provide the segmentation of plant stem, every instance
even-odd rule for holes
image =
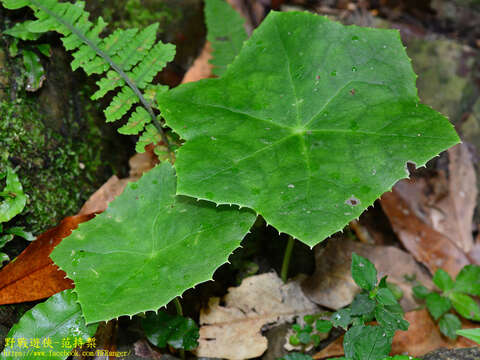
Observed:
[[[287,244],[284,255],[283,262],[281,270],[281,278],[284,283],[286,283],[288,279],[288,272],[290,260],[294,245],[295,241],[295,239],[291,236],[289,236]]]
[[[173,301],[178,315],[181,316],[183,316],[183,311],[182,306],[180,302],[178,297],[176,297]]]
[[[183,316],[183,311],[182,306],[178,297],[176,297],[173,301],[178,315],[181,316]],[[185,352],[185,350],[184,349],[180,349],[179,352],[181,359],[184,360],[186,359]]]

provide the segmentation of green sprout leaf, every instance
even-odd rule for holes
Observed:
[[[169,345],[176,349],[193,350],[198,346],[199,331],[198,327],[192,319],[180,316],[171,315],[164,312],[160,312],[157,314],[151,312],[147,313],[146,318],[142,319],[142,326],[149,341],[154,345],[161,348],[164,348]]]
[[[353,320],[352,319],[351,309],[349,308],[345,308],[338,311],[333,314],[331,319],[333,326],[337,327],[341,327],[346,330]]]
[[[41,36],[43,34],[39,33],[31,32],[28,28],[33,21],[24,21],[26,22],[16,24],[12,27],[2,32],[5,34],[21,40],[29,40],[33,41],[34,40],[38,40]]]
[[[67,358],[69,351],[73,350],[76,346],[80,346],[95,334],[98,324],[91,325],[87,326],[83,318],[80,306],[76,301],[76,295],[70,290],[66,290],[62,292],[54,295],[46,301],[37,305],[23,315],[19,322],[12,327],[7,336],[11,340],[7,340],[6,347],[0,357],[3,360],[16,360],[20,358],[14,355],[15,352],[22,353],[21,359],[26,360],[41,360],[45,359],[58,360]],[[45,352],[44,356],[39,355],[34,352]]]
[[[375,308],[375,317],[379,324],[389,332],[393,336],[396,330],[401,330],[406,331],[409,327],[409,322],[402,318],[404,314],[400,305],[397,303],[394,305],[380,305]]]
[[[477,302],[471,297],[465,294],[457,292],[451,292],[448,296],[453,306],[458,313],[464,318],[476,321],[480,321],[480,308]]]
[[[374,311],[376,303],[374,299],[370,299],[370,297],[365,293],[361,293],[356,295],[351,305],[351,314],[356,316],[369,314],[373,311]]]
[[[247,34],[244,27],[244,19],[224,0],[207,0],[205,3],[205,16],[207,28],[207,40],[212,44],[213,52],[213,59],[209,62],[214,65],[213,74],[220,76],[225,72],[227,67],[233,60],[241,50],[243,43],[247,38]]]
[[[458,330],[456,331],[457,335],[460,335],[472,340],[476,342],[480,345],[480,328],[477,328],[473,329],[466,329]]]
[[[312,360],[312,358],[310,355],[297,352],[291,352],[293,353],[289,353],[283,357],[278,360]]]
[[[460,141],[454,129],[445,117],[418,102],[414,73],[397,31],[345,26],[321,16],[304,12],[271,12],[245,43],[240,53],[221,78],[204,80],[182,85],[156,98],[167,124],[187,142],[177,152],[178,193],[223,204],[235,204],[253,209],[280,232],[286,232],[310,246],[319,243],[357,217],[398,180],[407,176],[405,168],[408,161],[422,166],[432,157]]]
[[[393,294],[396,300],[401,300],[403,297],[403,290],[397,285],[393,283],[389,282],[387,282],[387,287]]]
[[[46,77],[45,70],[42,65],[40,58],[35,52],[28,50],[23,50],[23,62],[25,69],[27,78],[26,85],[26,90],[33,92],[37,91],[42,85]]]
[[[476,265],[466,265],[460,272],[457,276],[454,287],[456,291],[465,293],[476,296],[480,296],[480,266]]]
[[[9,221],[11,219],[15,216],[22,212],[26,204],[27,198],[23,191],[23,188],[16,173],[8,166],[7,171],[6,186],[0,193],[0,223]]]
[[[330,321],[326,320],[318,319],[315,325],[316,330],[321,333],[329,333],[332,328],[332,324]]]
[[[5,231],[5,233],[15,235],[21,237],[26,240],[28,241],[32,241],[36,239],[31,232],[26,231],[23,227],[11,227]],[[2,247],[1,244],[1,239],[0,242],[0,248]]]
[[[227,206],[217,207],[213,204],[175,195],[175,178],[173,168],[167,163],[163,163],[145,174],[137,183],[129,184],[125,191],[110,204],[106,211],[90,221],[82,224],[54,250],[51,256],[55,263],[60,266],[75,283],[75,289],[85,317],[88,323],[116,318],[121,315],[130,315],[151,310],[156,310],[195,285],[211,279],[214,271],[227,260],[229,255],[236,249],[255,220],[255,215],[250,211],[234,209]]]
[[[351,273],[353,278],[357,285],[361,288],[369,291],[374,289],[377,281],[377,272],[374,265],[367,259],[358,255],[355,253],[352,254]]]
[[[421,285],[417,285],[412,288],[413,293],[416,298],[421,299],[425,299],[431,292],[425,286]]]
[[[439,324],[440,331],[446,336],[454,340],[457,338],[457,333],[456,335],[457,330],[461,329],[462,324],[460,320],[457,316],[453,314],[447,313],[440,319]]]
[[[393,305],[398,304],[397,299],[390,289],[386,288],[382,288],[378,290],[376,297],[377,301],[381,304],[386,305]]]
[[[452,289],[454,286],[454,282],[450,276],[446,271],[442,269],[438,269],[435,274],[433,278],[433,281],[436,286],[443,291],[447,291]]]
[[[381,360],[388,356],[390,351],[392,338],[381,326],[371,326],[359,325],[351,328],[345,335],[343,344],[346,358],[354,360]]]
[[[426,305],[428,310],[434,319],[437,320],[451,308],[451,303],[449,299],[440,295],[437,293],[432,292],[427,295],[425,299],[426,299]]]

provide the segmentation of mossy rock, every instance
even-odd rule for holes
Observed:
[[[104,121],[97,104],[92,104],[88,97],[92,90],[88,88],[85,76],[79,72],[72,73],[69,63],[70,59],[54,34],[45,38],[52,46],[52,56],[42,58],[42,63],[46,71],[46,79],[41,89],[36,92],[27,92],[24,88],[24,68],[21,56],[11,57],[8,51],[10,38],[3,36],[0,40],[0,132],[0,173],[4,172],[8,165],[15,169],[29,199],[23,212],[7,223],[3,227],[22,226],[36,235],[54,226],[64,217],[76,214],[85,200],[113,173],[112,163],[121,163],[126,164],[134,146],[128,146],[128,138],[115,134],[113,127],[104,131]],[[10,12],[0,9],[0,30],[11,25]],[[11,256],[16,256],[22,245],[6,247]],[[127,146],[119,146],[119,140],[127,141]],[[111,161],[108,157],[110,153],[116,158]],[[4,180],[0,180],[0,189],[4,186]],[[117,147],[112,151],[112,144]],[[12,16],[19,16],[14,12]]]

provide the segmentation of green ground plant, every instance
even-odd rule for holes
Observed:
[[[174,46],[156,41],[156,24],[140,29],[117,29],[107,36],[101,36],[107,24],[101,17],[92,23],[82,1],[71,3],[54,0],[0,0],[7,9],[31,8],[35,18],[25,26],[29,32],[41,34],[51,30],[59,33],[66,50],[73,52],[72,70],[81,68],[89,75],[98,76],[98,89],[91,97],[96,101],[110,92],[114,97],[104,112],[107,122],[126,120],[118,132],[138,136],[137,151],[141,152],[148,143],[157,144],[156,152],[165,161],[147,173],[112,202],[106,211],[80,226],[54,250],[50,257],[75,283],[75,289],[57,296],[77,296],[73,313],[82,312],[81,327],[127,315],[156,311],[195,285],[212,279],[214,271],[228,260],[259,215],[279,231],[291,235],[285,258],[289,259],[294,238],[312,247],[339,230],[359,215],[398,180],[407,176],[406,165],[410,162],[422,167],[431,158],[459,141],[457,134],[445,117],[419,102],[415,85],[416,78],[397,31],[345,26],[314,14],[295,12],[284,13],[272,12],[245,42],[240,18],[233,21],[228,34],[214,34],[214,50],[220,55],[214,63],[218,78],[182,85],[172,90],[153,82],[155,76],[175,54]],[[355,256],[351,274],[363,291],[349,308],[333,316],[334,326],[350,327],[345,345],[347,357],[353,357],[360,336],[372,338],[380,344],[373,353],[384,356],[394,330],[407,327],[395,298],[382,279],[377,285],[376,270],[364,259]],[[207,11],[229,12],[228,4],[220,0],[207,0]],[[30,323],[22,318],[9,337],[25,330]],[[381,326],[363,325],[374,316]],[[281,274],[287,279],[288,259]],[[235,56],[225,56],[227,46]]]
[[[353,253],[351,267],[352,276],[356,284],[361,288],[361,292],[356,295],[351,305],[340,310],[327,317],[323,314],[304,316],[306,325],[302,327],[296,323],[293,327],[295,334],[290,337],[290,343],[296,346],[301,344],[307,346],[311,344],[317,346],[320,341],[319,333],[327,333],[334,327],[342,328],[346,331],[343,344],[346,360],[374,360],[387,358],[390,352],[394,334],[398,330],[408,331],[409,324],[403,317],[404,313],[393,292],[388,288],[386,276],[378,281],[375,266],[367,259]],[[368,325],[375,319],[379,325]]]
[[[480,308],[476,300],[472,296],[480,296],[480,266],[476,265],[467,265],[460,271],[454,281],[447,272],[442,269],[438,269],[435,273],[433,280],[439,291],[432,291],[420,284],[413,287],[413,293],[419,299],[424,300],[427,308],[434,320],[438,322],[440,330],[444,335],[452,339],[456,339],[458,335],[462,335],[465,330],[461,330],[462,325],[459,317],[450,310],[453,310],[462,317],[469,320],[480,322]]]
[[[26,240],[31,241],[35,239],[32,234],[28,232],[22,227],[11,227],[3,231],[3,223],[7,222],[22,212],[26,205],[27,197],[23,190],[23,188],[18,176],[12,168],[7,168],[6,173],[0,173],[0,180],[5,179],[5,185],[3,189],[0,193],[0,250],[16,236],[20,236]],[[2,267],[3,263],[9,261],[9,256],[1,251],[0,254],[0,267]]]

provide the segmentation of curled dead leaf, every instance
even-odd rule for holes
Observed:
[[[58,226],[47,231],[42,234],[25,249],[18,257],[3,268],[0,272],[0,304],[8,304],[25,302],[43,299],[55,294],[66,289],[73,288],[73,282],[69,279],[65,278],[66,274],[57,267],[52,261],[49,256],[54,248],[58,244],[83,222],[90,220],[95,215],[89,214],[87,215],[77,215],[63,219]]]
[[[295,318],[318,311],[318,307],[309,300],[303,293],[298,282],[293,280],[285,285],[275,273],[267,273],[245,278],[239,287],[230,288],[222,305],[219,298],[211,298],[207,308],[200,311],[200,331],[199,346],[196,351],[198,357],[211,357],[237,360],[257,357],[263,354],[267,348],[267,340],[260,332],[266,327],[276,325],[291,321]]]

